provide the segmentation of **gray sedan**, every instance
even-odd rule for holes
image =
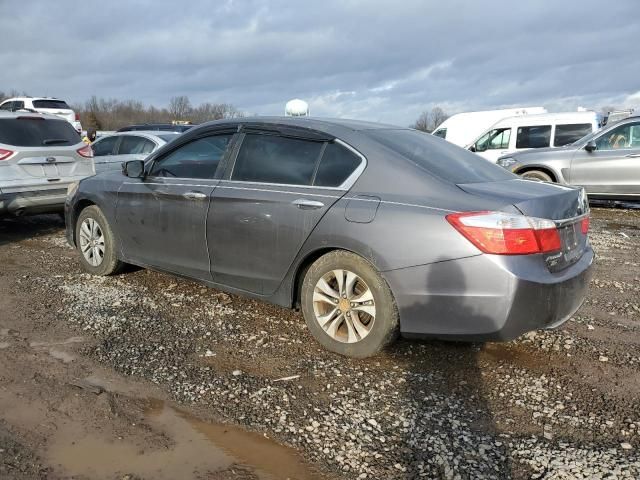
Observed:
[[[67,239],[78,251],[83,268],[94,275],[110,275],[129,263],[187,277],[219,289],[301,309],[310,332],[327,349],[356,358],[374,355],[399,335],[472,340],[508,340],[533,329],[558,327],[583,303],[594,255],[587,238],[589,213],[583,189],[524,180],[444,140],[409,129],[357,121],[262,117],[211,122],[194,128],[142,161],[128,161],[121,172],[110,172],[88,178],[70,190],[66,205]]]
[[[531,150],[499,158],[497,164],[523,177],[543,181],[583,186],[591,198],[598,199],[640,200],[640,117],[636,116],[627,118],[588,135],[568,146],[560,148]]]
[[[101,173],[110,170],[120,170],[122,163],[131,160],[143,160],[151,153],[180,135],[178,132],[138,131],[128,132],[118,132],[98,138],[92,145],[96,173]]]

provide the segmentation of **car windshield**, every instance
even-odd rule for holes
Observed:
[[[513,174],[473,153],[428,134],[408,129],[397,130],[377,129],[364,131],[364,133],[386,147],[400,154],[408,160],[426,171],[447,181],[457,184],[498,181],[513,179]]]

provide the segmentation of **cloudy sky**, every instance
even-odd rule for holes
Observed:
[[[193,105],[203,101],[232,103],[247,114],[282,114],[286,100],[296,97],[309,101],[313,116],[338,116],[409,125],[424,110],[437,105],[450,112],[517,106],[545,106],[551,111],[572,110],[579,106],[600,109],[603,105],[640,108],[640,0],[467,1],[371,0],[276,1],[248,0],[128,1],[0,0],[0,41],[0,91],[23,90],[32,95],[58,96],[77,103],[93,95],[167,105],[171,96],[188,95]]]

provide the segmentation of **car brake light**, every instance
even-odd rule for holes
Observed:
[[[79,113],[75,112],[75,119],[76,121],[80,121],[80,117]]]
[[[93,153],[92,147],[89,145],[87,145],[77,150],[77,153],[83,157],[88,158],[93,158],[94,154]]]
[[[590,219],[588,215],[581,220],[581,230],[582,234],[586,235],[588,233],[590,224]]]
[[[552,220],[524,216],[499,212],[465,212],[446,215],[447,221],[480,250],[485,253],[504,255],[519,255],[554,252],[561,249],[561,239],[555,224]]]
[[[10,150],[2,149],[0,149],[0,161],[8,159],[14,152]]]

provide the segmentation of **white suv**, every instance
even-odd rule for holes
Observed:
[[[39,213],[62,212],[68,188],[74,186],[81,179],[94,174],[93,152],[90,145],[86,145],[68,122],[52,115],[0,111],[0,216],[16,216]]]
[[[76,131],[81,135],[82,129],[79,114],[75,113],[64,100],[57,99],[52,97],[15,97],[4,100],[0,105],[0,110],[13,112],[23,110],[40,113],[48,114],[52,114],[63,118],[70,122]]]

